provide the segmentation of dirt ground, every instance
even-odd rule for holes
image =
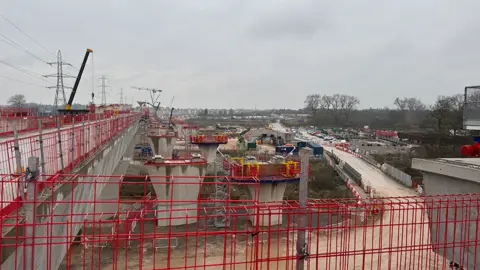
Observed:
[[[60,269],[169,269],[224,269],[222,264],[229,265],[225,269],[250,269],[258,264],[265,267],[269,264],[270,269],[286,269],[285,261],[288,257],[293,258],[295,253],[295,239],[296,231],[290,234],[286,231],[293,231],[298,216],[294,212],[284,213],[282,226],[268,227],[269,234],[264,232],[267,228],[253,227],[245,212],[236,217],[232,216],[232,228],[223,229],[214,227],[210,219],[203,217],[196,222],[187,226],[163,227],[157,228],[153,220],[147,220],[137,225],[131,237],[130,249],[122,245],[114,245],[126,239],[125,235],[111,239],[109,244],[103,248],[87,248],[83,245],[74,245]],[[337,223],[341,221],[340,217],[331,213],[314,214],[308,222],[310,227],[326,226],[330,223]],[[152,239],[163,237],[169,236],[171,249],[167,249],[169,240],[165,237],[163,243],[164,247],[155,249]],[[94,240],[93,229],[88,229],[85,234]],[[277,258],[281,260],[261,263],[266,258]],[[100,232],[105,236],[110,232],[110,228],[106,227]],[[313,242],[315,237],[312,233],[308,238]]]
[[[229,139],[227,144],[224,144],[220,145],[220,151],[225,150],[236,150],[237,148],[237,143],[238,139]]]

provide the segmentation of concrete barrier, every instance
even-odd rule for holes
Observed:
[[[347,174],[348,173],[353,179],[353,180],[360,184],[362,181],[362,175],[350,165],[346,162],[345,162],[343,166],[343,168]]]
[[[373,166],[378,167],[378,164],[376,160],[372,157],[368,155],[360,154],[360,158],[364,160],[368,163],[372,165]]]
[[[357,153],[343,149],[337,148],[343,150],[352,154],[360,158],[373,166],[379,168],[386,174],[395,180],[399,182],[408,187],[412,187],[412,183],[411,176],[396,168],[386,163],[382,165],[376,162],[371,156],[361,153]],[[367,181],[363,181],[360,177],[359,182],[364,188],[367,193],[369,193],[370,185]],[[345,170],[348,172],[349,169]],[[354,173],[354,171],[351,172]]]
[[[408,187],[412,187],[412,183],[411,176],[396,168],[386,163],[385,163],[381,166],[381,170],[386,174],[404,185]]]

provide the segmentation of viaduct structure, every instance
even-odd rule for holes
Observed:
[[[228,141],[222,134],[195,135],[180,141],[183,131],[193,127],[177,123],[175,128],[135,112],[103,118],[89,115],[73,116],[57,128],[46,127],[40,122],[34,131],[14,132],[0,139],[0,161],[2,237],[0,245],[1,269],[221,269],[233,267],[237,269],[354,269],[358,268],[387,269],[440,269],[458,265],[468,269],[478,269],[478,194],[470,194],[478,189],[478,167],[474,159],[414,160],[413,166],[425,172],[425,196],[419,196],[412,188],[401,185],[358,154],[324,145],[328,164],[335,168],[351,191],[351,196],[344,199],[311,198],[307,186],[316,183],[309,166],[307,148],[297,160],[279,156],[265,157],[223,157],[223,176],[207,174],[208,164],[217,165],[217,146]],[[180,144],[198,144],[199,153],[173,150]],[[126,175],[130,165],[143,167],[146,175]],[[294,198],[284,198],[286,190],[301,194]],[[140,195],[133,189],[141,189]]]

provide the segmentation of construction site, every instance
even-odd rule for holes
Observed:
[[[257,116],[257,99],[262,99],[260,91],[248,93],[250,99],[255,99],[251,115],[236,116],[226,112],[213,117],[204,109],[197,125],[175,111],[173,97],[169,107],[160,103],[161,89],[132,86],[137,92],[148,93],[150,100],[135,100],[136,104],[124,102],[123,89],[119,103],[106,104],[106,76],[101,76],[102,102],[96,105],[94,91],[87,93],[89,103],[75,104],[84,69],[92,54],[93,49],[86,49],[69,97],[65,95],[61,66],[65,64],[58,50],[57,74],[52,76],[57,78],[54,111],[44,115],[27,106],[0,107],[0,270],[67,270],[96,269],[108,270],[147,269],[163,270],[186,269],[221,270],[326,269],[344,270],[361,269],[379,270],[388,269],[480,269],[480,161],[480,138],[458,150],[469,158],[413,158],[410,167],[419,171],[422,179],[418,181],[388,163],[380,164],[370,153],[386,154],[412,151],[409,143],[400,140],[396,131],[364,128],[328,128],[305,125],[285,127],[283,115],[272,114],[265,118]],[[472,93],[480,97],[480,86],[466,87],[462,103],[464,131],[480,130],[480,99],[472,101]],[[338,122],[348,118],[359,101],[353,96],[335,94],[336,99],[345,101],[344,107],[313,107],[312,119],[324,113]],[[346,195],[341,198],[311,195],[314,186],[327,182]],[[314,171],[316,165],[325,165],[332,173],[319,180]],[[305,111],[301,108],[296,116],[303,123],[309,123]],[[376,136],[360,136],[366,129]],[[356,133],[357,138],[347,138],[348,133]],[[193,67],[188,76],[198,75]],[[248,79],[242,78],[234,84],[241,84]],[[212,68],[205,64],[199,70]],[[180,85],[187,85],[183,76]]]
[[[434,172],[423,163],[432,161],[415,161],[426,173],[425,194],[421,196],[413,189],[400,184],[356,153],[341,145],[332,146],[324,145],[324,157],[341,175],[354,196],[344,199],[323,199],[307,198],[309,171],[309,159],[313,154],[311,148],[304,147],[295,155],[274,155],[267,161],[253,156],[231,157],[222,154],[221,147],[229,143],[228,137],[213,130],[191,126],[173,118],[163,119],[151,114],[149,108],[138,112],[123,112],[110,115],[89,113],[61,116],[64,124],[52,129],[40,119],[34,129],[18,130],[20,119],[11,117],[13,137],[3,137],[1,144],[1,214],[2,218],[1,269],[450,269],[455,262],[465,269],[475,269],[478,265],[478,194],[471,194],[478,183],[460,173]],[[288,182],[300,182],[300,194],[297,200],[283,200]],[[142,192],[127,197],[120,192],[122,186],[133,186]],[[245,196],[233,200],[230,195],[232,189],[243,189]],[[200,196],[202,188],[210,191],[209,196]],[[433,161],[446,167],[451,161]],[[473,177],[478,169],[469,165]],[[133,169],[139,175],[126,175]],[[442,186],[435,184],[441,178]]]

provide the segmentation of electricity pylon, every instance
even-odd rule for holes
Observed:
[[[66,102],[67,102],[65,92],[65,88],[71,89],[71,87],[64,86],[64,82],[63,79],[66,78],[75,78],[75,76],[72,76],[67,74],[63,74],[63,66],[65,65],[72,66],[71,64],[63,62],[62,59],[62,55],[60,50],[58,50],[57,55],[57,61],[55,62],[49,62],[48,64],[57,66],[57,72],[56,74],[44,75],[44,77],[55,77],[57,78],[57,82],[56,86],[52,86],[46,87],[50,89],[55,88],[56,90],[54,104],[54,111],[57,111],[58,107],[61,106],[65,106]]]

